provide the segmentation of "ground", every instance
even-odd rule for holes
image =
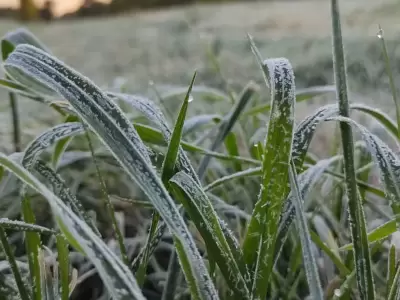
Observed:
[[[217,58],[221,65],[223,76],[235,89],[241,89],[250,79],[261,83],[262,77],[248,43],[247,33],[252,35],[265,58],[283,56],[289,59],[294,66],[297,87],[327,84],[333,84],[330,34],[331,28],[329,1],[286,1],[243,3],[221,5],[193,6],[176,9],[128,14],[114,18],[68,22],[56,22],[49,25],[41,24],[24,24],[44,42],[57,57],[95,81],[99,86],[110,87],[116,80],[123,78],[132,92],[144,92],[148,87],[149,80],[159,84],[188,84],[195,69],[199,71],[198,82],[217,87],[221,85],[219,77],[213,69],[206,50],[211,44],[217,49]],[[396,0],[347,0],[340,2],[342,17],[343,33],[345,37],[350,86],[354,101],[372,104],[388,112],[393,111],[377,32],[379,23],[384,29],[395,74],[400,74],[399,23],[397,19],[400,6]],[[51,119],[50,111],[35,103],[24,100],[20,104],[24,123],[24,136],[26,141],[37,134],[37,122]],[[5,93],[0,92],[3,101],[0,105],[2,122],[9,124],[8,100]],[[23,25],[16,22],[0,20],[0,35]],[[298,106],[298,114],[305,117],[318,103]],[[3,146],[10,135],[8,126],[0,126]]]

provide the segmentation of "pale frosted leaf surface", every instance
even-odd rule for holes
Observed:
[[[31,231],[40,233],[53,234],[56,232],[52,230],[45,227],[33,224],[26,223],[26,222],[16,220],[12,220],[5,218],[0,218],[0,227],[17,231]]]
[[[193,272],[196,276],[196,281],[205,299],[218,299],[217,293],[194,241],[177,208],[152,166],[145,146],[139,137],[135,129],[116,107],[94,84],[89,82],[54,58],[36,49],[25,45],[18,47],[10,56],[5,65],[6,68],[10,66],[20,69],[27,77],[32,76],[53,88],[67,100],[98,136],[100,140],[104,143],[127,173],[140,187],[171,230],[180,240],[190,261],[193,265]],[[31,51],[35,55],[30,55]]]
[[[49,129],[42,133],[29,144],[26,149],[23,156],[22,161],[22,165],[26,168],[31,168],[42,152],[46,150],[53,145],[58,141],[63,139],[67,137],[72,137],[83,133],[84,129],[81,123],[77,122],[70,122],[57,125]]]
[[[290,156],[291,157],[294,128],[295,87],[293,70],[288,60],[284,58],[265,60],[262,66],[271,91],[271,108],[267,136],[265,141],[262,166],[262,181],[260,193],[249,223],[243,246],[245,261],[253,275],[252,297],[256,299],[265,298],[269,279],[273,268],[273,259],[277,237],[279,219],[283,206],[284,201],[288,195],[289,189],[289,180],[288,176]]]

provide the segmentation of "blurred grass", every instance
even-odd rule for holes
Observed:
[[[287,1],[265,3],[210,5],[199,5],[135,14],[128,14],[111,19],[104,18],[71,22],[62,21],[44,25],[36,22],[26,26],[47,45],[55,55],[102,86],[109,86],[124,81],[128,91],[145,92],[151,80],[156,84],[184,84],[189,82],[195,68],[198,72],[197,84],[205,84],[219,88],[224,85],[207,55],[207,47],[212,47],[221,66],[224,79],[236,90],[242,87],[240,83],[251,80],[261,82],[256,63],[250,54],[246,38],[247,31],[252,34],[261,52],[270,57],[288,57],[294,67],[297,88],[333,83],[331,51],[329,4],[325,1]],[[394,0],[374,1],[357,1],[344,1],[342,6],[344,39],[346,48],[350,91],[357,94],[350,99],[360,102],[377,104],[384,111],[392,113],[389,83],[382,60],[381,46],[376,37],[379,22],[385,30],[387,46],[395,78],[400,72],[399,24],[394,13],[399,5]],[[32,133],[24,129],[23,143],[27,141],[37,133],[36,127],[44,123],[43,129],[52,121],[53,111],[23,99],[21,104],[23,128],[32,128]],[[16,22],[2,20],[0,24],[0,36],[21,25]],[[1,101],[0,106],[0,118],[9,125],[8,101]],[[298,117],[303,117],[316,107],[311,103],[296,112]],[[0,135],[11,141],[11,134],[8,126],[1,126]],[[6,100],[6,92],[0,91],[0,96]],[[206,108],[200,106],[199,111],[205,112]],[[319,98],[313,102],[322,104]]]

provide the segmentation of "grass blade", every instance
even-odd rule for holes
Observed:
[[[154,170],[145,146],[132,125],[115,104],[91,82],[56,59],[39,50],[26,45],[19,45],[6,61],[5,68],[13,74],[17,73],[28,81],[33,76],[42,82],[48,85],[59,93],[69,101],[81,118],[85,120],[101,140],[108,148],[132,180],[136,182],[153,204],[171,231],[180,241],[184,249],[196,280],[197,287],[204,299],[218,299],[217,293],[192,237],[177,208]]]
[[[217,135],[211,146],[210,150],[213,151],[217,149],[221,145],[236,123],[241,114],[248,103],[251,99],[254,94],[257,90],[257,88],[252,82],[246,86],[241,95],[238,101],[231,111],[221,122],[218,129]],[[205,174],[206,169],[208,165],[211,160],[210,156],[206,155],[200,163],[198,173],[201,180]]]
[[[302,245],[303,261],[306,271],[305,271],[307,278],[309,288],[312,299],[324,299],[321,283],[319,278],[318,269],[315,258],[312,251],[311,240],[306,217],[303,206],[303,200],[300,194],[299,187],[297,180],[296,168],[292,160],[291,165],[291,169],[289,175],[291,186],[291,190],[294,195],[294,206],[296,211],[297,225],[300,237],[301,245]]]
[[[60,235],[57,235],[56,239],[57,243],[58,261],[60,272],[60,283],[61,295],[60,299],[63,300],[68,300],[69,298],[70,291],[69,290],[69,258],[68,253],[69,255],[68,245],[66,240],[64,236]]]
[[[362,202],[358,193],[354,161],[354,152],[352,128],[349,124],[341,121],[340,126],[344,159],[344,166],[346,182],[346,190],[348,201],[352,241],[354,245],[354,259],[356,267],[356,273],[358,288],[361,299],[375,299],[375,294],[373,277],[372,273],[371,258],[367,239],[366,224]],[[349,117],[349,106],[346,68],[343,45],[338,0],[331,0],[332,33],[333,39],[333,54],[334,70],[339,110],[339,114],[344,117]]]
[[[25,286],[23,281],[11,247],[8,241],[6,233],[3,228],[0,228],[0,240],[4,251],[11,268],[16,284],[18,289],[19,295],[21,298],[21,300],[30,300],[29,294]]]
[[[181,171],[173,176],[170,181],[174,195],[183,205],[190,218],[196,225],[201,234],[208,249],[213,252],[208,254],[214,257],[227,283],[234,292],[237,299],[250,299],[250,294],[247,287],[249,275],[248,275],[242,254],[238,251],[235,256],[231,250],[231,248],[226,239],[221,226],[221,221],[213,208],[212,204],[200,186],[192,179],[188,175]]]
[[[264,74],[270,84],[272,107],[268,128],[268,133],[265,142],[265,149],[262,168],[262,185],[258,201],[255,205],[247,230],[243,246],[245,260],[253,277],[252,282],[253,286],[251,291],[253,299],[263,299],[267,296],[268,284],[273,266],[273,259],[277,237],[279,217],[282,211],[283,203],[289,193],[288,180],[288,168],[291,154],[294,122],[295,87],[293,70],[289,62],[285,58],[267,60],[262,64],[262,69],[268,72]]]

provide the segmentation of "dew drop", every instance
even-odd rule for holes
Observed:
[[[189,101],[189,103],[193,101],[194,99],[192,95],[193,94],[189,94],[188,103]]]
[[[336,297],[341,297],[342,295],[342,294],[340,290],[341,289],[335,289],[334,294]]]
[[[384,35],[383,29],[380,27],[379,28],[379,32],[378,30],[377,37],[380,39],[382,39]]]

